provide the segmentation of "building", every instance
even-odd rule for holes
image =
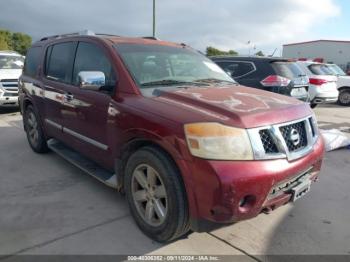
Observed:
[[[350,70],[350,41],[326,40],[316,40],[314,41],[303,42],[297,43],[287,44],[283,45],[283,57],[301,59],[315,59],[320,60],[326,63],[334,63],[346,70]]]

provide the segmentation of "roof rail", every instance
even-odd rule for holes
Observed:
[[[141,38],[145,39],[156,40],[160,40],[159,39],[153,36],[145,36]]]
[[[71,33],[63,34],[59,35],[55,35],[41,38],[40,41],[46,41],[46,40],[59,38],[73,36],[80,36],[87,35],[92,36],[96,34],[93,31],[89,30],[83,30],[83,31]]]
[[[111,36],[120,37],[120,35],[111,34],[101,33],[95,33],[95,35],[100,36]]]

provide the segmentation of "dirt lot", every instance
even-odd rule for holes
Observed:
[[[124,197],[85,174],[53,153],[39,155],[31,152],[22,129],[21,116],[14,111],[7,110],[0,112],[0,255],[7,255],[1,259],[11,259],[11,255],[20,254],[170,254],[176,255],[191,254],[226,254],[230,255],[239,254],[248,261],[260,260],[259,256],[266,254],[350,254],[350,189],[350,149],[343,149],[327,153],[319,182],[313,185],[310,192],[304,199],[280,208],[269,215],[261,215],[254,219],[242,222],[208,233],[191,233],[181,240],[165,245],[155,243],[141,233],[134,223],[129,213]],[[315,109],[321,129],[338,128],[350,131],[350,108],[329,105]]]

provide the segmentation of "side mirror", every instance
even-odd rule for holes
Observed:
[[[79,84],[80,88],[88,90],[99,91],[102,86],[105,86],[105,75],[103,72],[97,71],[80,71],[78,75]]]

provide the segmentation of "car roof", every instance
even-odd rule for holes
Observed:
[[[181,44],[165,41],[160,40],[154,37],[129,37],[110,34],[95,33],[90,30],[84,30],[84,31],[73,33],[57,35],[49,36],[41,38],[40,40],[33,44],[33,46],[38,45],[46,44],[50,42],[55,42],[56,40],[67,39],[67,40],[72,39],[102,39],[108,41],[113,44],[140,44],[159,45],[179,47],[185,47],[186,45],[182,43]]]
[[[283,62],[287,62],[291,60],[285,58],[279,57],[271,57],[253,56],[234,56],[220,55],[218,56],[210,56],[211,59],[216,60],[224,60],[249,61],[259,61],[276,62],[280,61]]]
[[[296,61],[299,63],[303,63],[309,65],[315,65],[313,64],[318,65],[322,65],[326,63],[322,63],[311,61]]]

